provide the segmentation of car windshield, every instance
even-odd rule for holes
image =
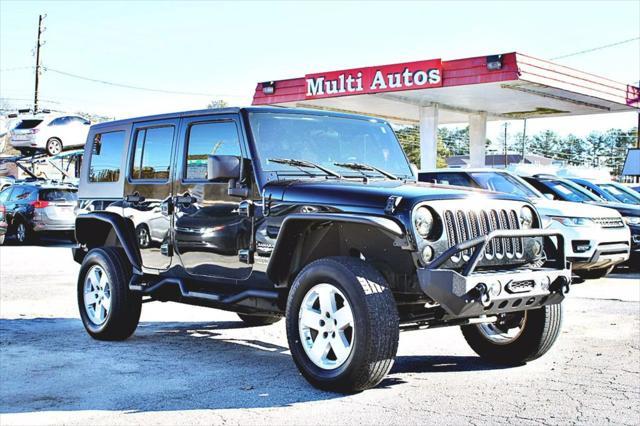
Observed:
[[[78,199],[76,190],[68,189],[41,189],[39,195],[40,200],[45,201],[52,201],[50,202],[59,201],[75,201]]]
[[[470,174],[473,178],[482,188],[493,191],[498,192],[521,196],[527,198],[539,198],[543,197],[542,194],[517,178],[505,173],[479,172],[471,172]]]
[[[26,119],[28,120],[23,120],[13,129],[20,130],[32,129],[34,128],[40,124],[44,120],[34,119]]]
[[[381,121],[307,114],[275,113],[258,112],[250,114],[250,121],[257,151],[263,171],[287,174],[298,174],[306,176],[331,175],[318,168],[305,168],[303,172],[295,162],[282,160],[297,160],[313,163],[347,177],[364,176],[387,178],[394,176],[405,178],[413,176],[409,163],[395,135],[389,125]],[[279,161],[269,161],[271,158]]]
[[[631,204],[640,205],[640,196],[634,193],[633,191],[622,186],[619,186],[615,184],[606,183],[597,185],[605,192],[613,197],[617,200],[623,203]]]
[[[557,180],[547,180],[546,183],[553,191],[560,195],[561,198],[566,201],[581,202],[602,201],[597,196],[593,195],[574,184],[568,182]]]

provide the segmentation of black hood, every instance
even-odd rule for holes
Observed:
[[[288,203],[306,203],[329,206],[351,206],[357,208],[363,208],[384,209],[388,198],[392,196],[399,196],[403,198],[403,204],[409,206],[419,202],[431,200],[456,199],[473,198],[476,203],[478,196],[490,199],[498,199],[527,201],[519,197],[482,190],[410,181],[380,180],[373,180],[365,183],[361,180],[329,179],[306,179],[302,180],[278,181],[267,184],[265,191],[265,196]]]

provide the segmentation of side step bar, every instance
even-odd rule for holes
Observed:
[[[231,294],[221,294],[197,291],[190,291],[182,280],[175,278],[165,278],[147,287],[138,283],[140,276],[134,275],[129,284],[130,290],[141,293],[152,297],[164,288],[173,287],[178,289],[181,297],[186,302],[191,302],[197,305],[214,305],[223,309],[238,304],[247,299],[252,298],[267,300],[273,302],[278,301],[279,295],[276,291],[260,290],[250,289]]]

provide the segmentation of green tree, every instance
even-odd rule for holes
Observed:
[[[220,99],[216,100],[213,100],[207,105],[207,109],[219,109],[228,107],[228,103],[224,100]]]

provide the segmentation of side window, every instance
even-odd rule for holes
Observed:
[[[12,197],[16,202],[23,202],[35,200],[36,198],[37,191],[33,188],[28,187],[24,187],[17,191],[16,191]]]
[[[67,123],[67,117],[58,117],[50,122],[49,125],[50,126],[59,126],[63,125]]]
[[[11,194],[12,190],[12,188],[6,188],[6,189],[0,192],[0,203],[3,203],[9,200],[9,195]]]
[[[156,180],[165,181],[169,179],[171,153],[174,131],[174,126],[166,126],[144,129],[140,129],[136,132],[133,162],[130,171],[130,175],[132,179]]]
[[[426,182],[458,186],[470,187],[474,186],[472,182],[468,176],[464,173],[457,173],[428,173]]]
[[[123,131],[117,131],[99,134],[96,134],[94,137],[89,169],[89,182],[117,182],[119,179],[125,132]]]
[[[190,180],[207,180],[208,158],[209,155],[226,155],[241,156],[240,144],[238,132],[235,122],[229,121],[224,122],[214,122],[210,123],[194,124],[190,127],[187,138],[187,150],[185,166],[184,178]]]

